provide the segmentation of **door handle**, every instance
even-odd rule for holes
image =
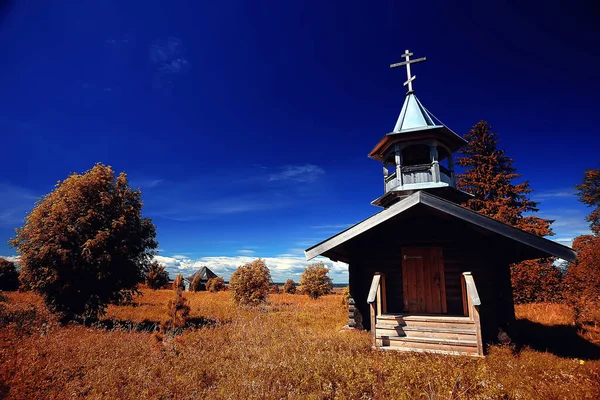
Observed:
[[[420,256],[410,256],[404,255],[404,260],[413,259],[421,259],[424,257]]]

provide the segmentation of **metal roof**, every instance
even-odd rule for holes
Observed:
[[[409,93],[406,97],[397,121],[392,133],[399,133],[436,127],[441,128],[444,124],[437,125],[434,121],[433,117],[425,108],[418,99],[414,93]]]
[[[555,242],[508,225],[423,191],[419,191],[411,195],[386,209],[331,237],[305,250],[305,255],[308,260],[320,255],[328,257],[338,251],[343,251],[342,245],[358,237],[381,224],[385,224],[417,206],[436,211],[451,218],[455,218],[469,226],[475,227],[507,239],[512,243],[522,248],[530,248],[536,256],[530,258],[538,258],[546,256],[556,256],[571,262],[575,260],[576,252],[572,249]]]

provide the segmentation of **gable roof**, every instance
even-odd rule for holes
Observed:
[[[535,254],[540,256],[534,258],[546,256],[555,256],[571,262],[575,260],[576,252],[568,247],[544,238],[505,224],[423,191],[419,191],[384,210],[343,231],[336,235],[305,250],[306,259],[309,260],[320,255],[334,254],[336,248],[370,230],[420,205],[450,217],[458,219],[467,224],[503,237],[517,243],[519,246],[533,249]]]
[[[195,276],[199,275],[201,280],[205,281],[212,278],[217,278],[217,275],[207,267],[203,266],[191,276],[188,278],[191,282]]]

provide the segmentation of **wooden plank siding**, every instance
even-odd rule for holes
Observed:
[[[510,325],[514,320],[514,306],[512,302],[512,288],[510,284],[510,271],[508,263],[500,256],[482,243],[467,247],[460,244],[439,241],[430,245],[440,248],[443,261],[444,286],[446,309],[447,315],[464,316],[463,293],[461,278],[462,272],[471,271],[481,299],[480,314],[482,335],[484,343],[494,341],[498,332],[497,328],[501,326],[511,334]],[[372,251],[360,257],[354,257],[349,266],[349,283],[351,295],[356,301],[356,306],[364,317],[364,329],[370,329],[370,322],[368,318],[369,308],[366,301],[371,281],[375,272],[385,273],[386,279],[386,299],[388,313],[405,313],[404,301],[405,283],[402,278],[402,246],[389,246],[396,251],[396,257],[375,257],[382,254],[389,255],[391,251]],[[432,294],[423,294],[429,298]],[[411,248],[416,243],[410,243]]]

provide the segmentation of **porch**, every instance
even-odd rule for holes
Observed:
[[[479,307],[481,303],[471,272],[463,272],[462,277],[464,315],[431,314],[399,313],[388,313],[386,292],[385,275],[377,272],[373,277],[367,301],[370,309],[370,324],[374,347],[384,350],[415,351],[460,355],[483,356],[483,350],[479,312]]]

